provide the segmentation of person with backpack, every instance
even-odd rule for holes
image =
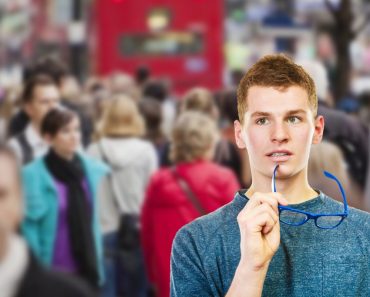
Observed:
[[[152,143],[141,138],[145,135],[145,123],[134,100],[124,95],[116,95],[111,101],[104,113],[98,134],[102,136],[100,140],[89,147],[88,152],[91,156],[102,160],[111,167],[111,173],[103,183],[99,196],[100,204],[100,214],[105,250],[105,267],[108,277],[103,293],[104,297],[116,297],[118,292],[124,296],[141,297],[147,296],[148,287],[140,242],[140,234],[139,217],[146,189],[150,176],[158,167],[158,159],[156,151]]]
[[[22,96],[22,100],[23,108],[30,120],[25,129],[21,132],[17,134],[9,140],[9,144],[16,154],[20,163],[24,165],[30,162],[35,158],[43,156],[47,151],[49,147],[46,141],[42,138],[40,130],[41,128],[41,122],[48,111],[58,106],[60,101],[60,94],[56,84],[52,78],[46,75],[36,75],[28,80],[25,85]]]
[[[174,164],[172,167],[162,168],[153,175],[147,189],[145,201],[141,215],[142,231],[142,241],[146,265],[150,280],[154,286],[157,297],[168,297],[170,285],[170,257],[172,242],[177,231],[183,226],[201,216],[213,211],[229,202],[240,185],[235,175],[230,169],[217,164],[213,160],[219,135],[215,121],[205,114],[197,111],[188,111],[181,114],[173,128],[170,153],[170,157]]]

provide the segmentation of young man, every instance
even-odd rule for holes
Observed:
[[[311,188],[307,181],[307,166],[311,144],[318,144],[321,140],[324,128],[324,118],[317,115],[317,98],[313,81],[305,71],[283,55],[271,55],[261,59],[248,71],[241,81],[238,90],[238,109],[240,122],[235,120],[235,134],[238,146],[248,150],[253,182],[249,189],[239,191],[232,202],[219,210],[195,221],[179,231],[173,243],[171,266],[171,296],[225,296],[229,297],[280,296],[370,296],[370,214],[351,208],[347,211],[345,206],[322,193]],[[272,192],[272,176],[277,164],[276,192]],[[334,216],[323,216],[313,219],[306,212],[314,215],[335,214]],[[282,210],[289,204],[293,211]],[[333,180],[333,187],[339,186]]]
[[[38,75],[29,79],[25,85],[22,97],[24,108],[30,120],[30,122],[24,131],[12,138],[9,142],[10,146],[13,148],[22,164],[26,164],[35,158],[44,155],[48,149],[48,145],[42,138],[40,132],[40,127],[42,120],[47,112],[58,105],[60,101],[60,94],[56,84],[51,77],[44,75]]]
[[[7,173],[0,178],[0,293],[1,297],[29,297],[33,296],[42,297],[86,297],[95,296],[85,285],[76,280],[54,272],[48,271],[39,264],[29,252],[25,242],[16,232],[22,219],[22,197],[19,172],[17,168],[17,162],[15,154],[8,148],[0,143],[0,167],[2,171]]]

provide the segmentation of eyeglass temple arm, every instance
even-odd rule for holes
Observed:
[[[334,180],[337,184],[338,185],[342,195],[343,199],[345,203],[344,202],[344,207],[345,213],[348,213],[348,204],[345,192],[342,186],[342,185],[338,179],[332,174],[330,172],[324,171],[324,175],[329,178]]]
[[[337,184],[341,192],[344,202],[344,209],[345,213],[348,213],[348,204],[345,192],[339,180],[334,175],[327,171],[324,171],[324,175],[329,178],[334,180]],[[277,164],[274,169],[273,174],[271,185],[272,192],[276,192],[276,181],[275,183],[276,172],[279,166],[278,164]]]

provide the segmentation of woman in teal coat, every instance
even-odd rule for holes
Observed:
[[[96,200],[99,183],[109,170],[107,166],[97,160],[91,159],[78,152],[81,136],[79,119],[75,113],[67,110],[56,109],[51,111],[45,116],[41,128],[41,132],[50,145],[50,150],[44,157],[37,159],[23,168],[22,173],[25,201],[25,217],[22,227],[22,232],[36,256],[48,266],[82,277],[94,287],[100,287],[104,281],[102,243]]]

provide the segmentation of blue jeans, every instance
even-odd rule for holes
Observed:
[[[118,262],[117,257],[118,249],[117,232],[106,233],[103,237],[104,253],[104,265],[105,269],[106,281],[102,289],[102,297],[117,297],[118,290],[117,289],[118,266]]]
[[[102,290],[102,297],[146,297],[150,296],[149,283],[146,273],[143,252],[140,244],[134,247],[123,249],[119,247],[119,241],[118,232],[114,232],[103,235],[104,253],[104,261],[106,280]]]

